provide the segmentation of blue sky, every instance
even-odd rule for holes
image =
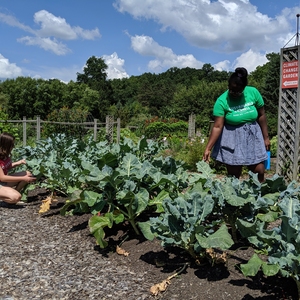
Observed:
[[[0,0],[0,80],[22,76],[47,79],[56,78],[65,82],[76,81],[77,72],[81,73],[86,62],[90,56],[102,57],[108,66],[108,78],[120,78],[143,74],[144,72],[161,73],[172,67],[186,67],[201,68],[205,62],[212,64],[216,69],[230,71],[239,66],[244,66],[251,72],[259,65],[266,63],[266,53],[279,52],[282,47],[295,45],[294,37],[297,32],[297,13],[300,13],[300,0],[146,0]]]

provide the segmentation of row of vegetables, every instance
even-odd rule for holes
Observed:
[[[248,262],[239,266],[245,276],[253,276],[261,271],[267,276],[279,275],[293,278],[299,285],[300,263],[300,217],[299,186],[297,182],[286,183],[283,177],[276,175],[262,183],[258,181],[257,175],[250,172],[248,179],[241,180],[231,177],[217,176],[207,163],[200,160],[197,164],[197,172],[189,172],[185,163],[162,155],[165,145],[151,140],[141,139],[136,143],[126,137],[118,144],[110,144],[105,141],[96,142],[91,138],[80,140],[59,134],[37,142],[35,146],[14,149],[14,156],[26,158],[28,167],[39,180],[35,184],[28,186],[27,191],[38,186],[47,189],[51,195],[58,192],[64,194],[67,200],[60,214],[92,213],[89,223],[90,230],[100,247],[105,248],[109,244],[105,238],[105,230],[123,222],[129,222],[136,234],[142,234],[149,240],[160,239],[163,246],[175,246],[186,250],[195,261],[204,261],[212,250],[224,252],[235,247],[241,239],[246,240],[257,251]],[[267,259],[262,259],[261,253],[266,255]],[[48,208],[52,197],[48,197]]]

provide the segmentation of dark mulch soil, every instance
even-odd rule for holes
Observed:
[[[252,278],[245,278],[237,266],[241,263],[245,263],[254,253],[252,248],[248,246],[244,246],[234,250],[231,250],[227,265],[218,264],[213,266],[204,262],[199,267],[183,250],[176,248],[170,248],[164,249],[158,240],[150,241],[146,240],[142,237],[135,235],[128,224],[124,224],[105,231],[109,246],[105,249],[101,249],[95,244],[94,250],[101,255],[115,261],[119,266],[126,265],[136,274],[147,273],[149,286],[157,284],[161,282],[182,268],[185,263],[188,263],[187,268],[178,276],[172,279],[166,290],[155,296],[151,295],[150,290],[148,299],[180,299],[184,300],[193,299],[241,299],[245,300],[256,299],[266,300],[271,299],[281,300],[286,299],[298,299],[296,284],[292,279],[284,278],[277,276],[267,278],[260,274]],[[68,216],[69,231],[80,231],[82,234],[82,239],[90,239],[95,241],[94,237],[89,234],[88,221],[91,215],[87,214],[82,215]],[[50,211],[44,214],[44,218],[57,218],[57,222],[64,222],[64,219],[59,215],[59,211],[65,200],[60,197],[58,202],[52,205]],[[120,244],[125,251],[130,252],[128,256],[118,255],[115,250],[116,246]],[[33,195],[28,201],[35,201],[40,195]]]

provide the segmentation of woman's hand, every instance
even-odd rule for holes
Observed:
[[[22,159],[18,161],[13,163],[13,166],[18,166],[24,164],[26,164],[26,160],[24,159]]]
[[[270,150],[270,142],[269,137],[268,137],[264,138],[264,140],[265,146],[267,151]]]
[[[35,181],[36,179],[37,178],[33,176],[31,172],[27,171],[26,170],[26,175],[24,177],[24,181],[29,182],[27,183]]]
[[[210,156],[211,150],[206,149],[203,156],[203,160],[206,162],[209,162],[210,160]]]

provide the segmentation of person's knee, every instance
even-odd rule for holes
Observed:
[[[13,193],[10,197],[10,201],[8,201],[12,204],[15,204],[19,202],[21,199],[21,194],[17,192],[15,193]]]

